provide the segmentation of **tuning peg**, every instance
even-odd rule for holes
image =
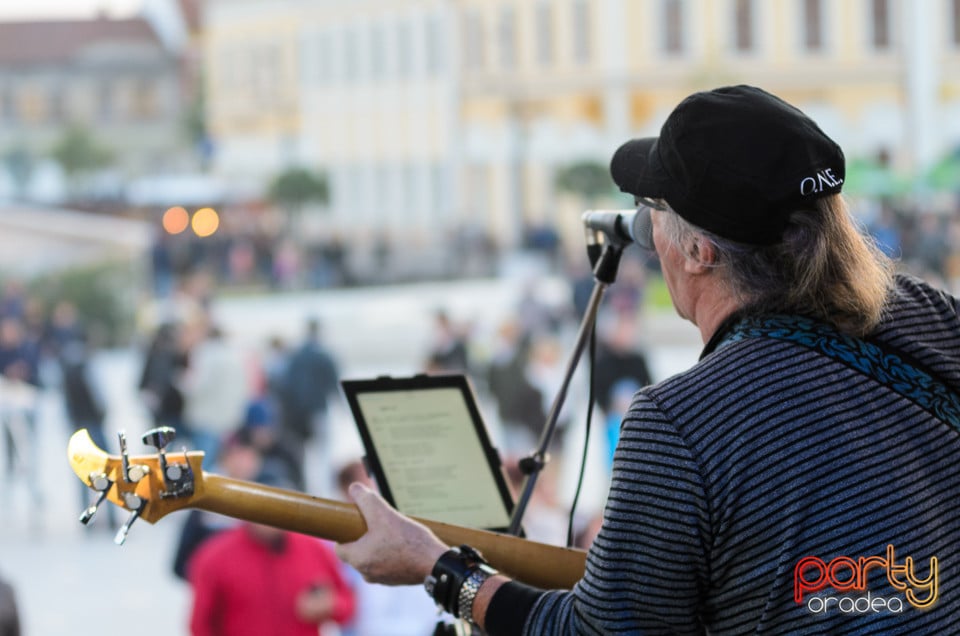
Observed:
[[[157,448],[162,454],[166,446],[176,438],[176,430],[172,427],[166,426],[156,427],[145,432],[142,438],[144,444]]]
[[[89,477],[91,486],[95,491],[102,492],[106,492],[111,487],[112,483],[105,473],[91,473]]]
[[[185,474],[182,466],[178,464],[167,464],[165,460],[160,463],[164,464],[163,469],[163,474],[169,482],[177,482],[181,480]]]
[[[166,446],[176,438],[176,430],[168,426],[161,426],[147,431],[142,437],[143,443],[157,448],[161,470],[164,477],[168,484],[176,482],[181,479],[183,475],[183,471],[180,466],[168,464],[165,452]]]
[[[82,524],[86,525],[92,520],[100,505],[106,497],[112,483],[104,473],[93,473],[89,476],[91,488],[100,493],[95,503],[90,506],[83,511],[79,519]]]
[[[193,471],[190,465],[186,449],[184,447],[183,452],[183,461],[179,462],[175,461],[168,463],[164,454],[160,454],[160,461],[166,486],[165,490],[160,493],[160,498],[173,498],[187,496],[193,494],[194,490],[194,486]]]
[[[142,498],[131,492],[123,494],[125,505],[131,509],[131,514],[120,528],[115,536],[114,541],[115,545],[123,545],[132,525],[139,517],[143,508],[143,502]]]
[[[127,449],[126,436],[124,431],[119,431],[118,436],[122,462],[122,473],[125,481],[134,483],[139,481],[149,473],[148,467],[140,465],[131,465],[129,461],[129,457]]]
[[[94,503],[83,511],[78,519],[82,524],[87,525],[93,518],[97,511],[99,506],[107,496],[107,491],[101,491],[95,503]]]
[[[123,545],[129,532],[130,528],[137,518],[139,518],[140,510],[134,510],[120,528],[114,538],[114,543],[117,545]]]

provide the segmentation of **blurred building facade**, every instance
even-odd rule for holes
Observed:
[[[960,145],[960,0],[521,0],[365,0],[346,3],[329,0],[208,0],[206,17],[208,114],[217,173],[236,179],[262,179],[288,165],[305,165],[330,175],[332,197],[324,223],[371,237],[387,231],[397,240],[428,243],[468,225],[510,247],[520,243],[526,225],[554,224],[565,234],[576,232],[583,200],[557,189],[556,174],[566,165],[583,160],[605,164],[618,144],[631,136],[654,135],[675,103],[694,90],[741,82],[760,85],[805,109],[845,148],[849,159],[878,160],[904,172],[919,172]],[[627,204],[611,192],[612,205]]]
[[[63,191],[71,177],[49,159],[71,130],[107,157],[93,182],[86,184],[94,196],[115,196],[122,189],[125,178],[189,165],[191,153],[183,131],[183,117],[188,86],[184,79],[180,44],[172,38],[173,30],[159,28],[160,24],[142,17],[116,19],[102,16],[88,19],[0,22],[0,152],[3,156],[8,189],[23,190],[24,198],[55,201],[68,195]]]
[[[449,56],[456,51],[450,3],[434,0],[410,2],[265,2],[245,0],[207,3],[207,119],[215,146],[214,165],[217,172],[234,181],[263,180],[289,167],[301,165],[326,173],[330,186],[330,213],[319,217],[321,235],[345,231],[368,244],[399,240],[426,249],[437,244],[434,239],[446,230],[456,209],[455,161],[458,139],[457,65]]]

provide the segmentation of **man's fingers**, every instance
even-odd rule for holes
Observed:
[[[379,520],[383,520],[393,515],[397,514],[391,506],[376,492],[360,482],[353,482],[348,489],[348,494],[357,506],[365,520],[367,521],[368,528],[375,524],[371,523]]]
[[[343,560],[350,562],[360,556],[363,550],[362,546],[375,541],[369,531],[382,526],[383,515],[391,510],[389,506],[376,492],[359,482],[353,482],[348,488],[348,495],[356,505],[367,526],[367,532],[355,541],[338,544],[336,550],[339,557]]]
[[[369,494],[374,494],[372,490],[360,482],[352,482],[348,488],[348,494],[353,501],[359,504],[359,500],[366,497]]]

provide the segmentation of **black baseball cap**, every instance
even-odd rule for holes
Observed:
[[[802,111],[758,87],[737,85],[696,93],[683,100],[669,115],[658,136],[627,141],[615,153],[610,164],[611,175],[621,191],[647,199],[664,199],[676,213],[691,223],[726,239],[762,246],[780,242],[791,212],[818,198],[840,192],[846,174],[843,151]]]

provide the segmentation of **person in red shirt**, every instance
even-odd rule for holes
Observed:
[[[318,539],[252,523],[243,523],[238,526],[221,532],[202,544],[190,561],[187,574],[195,595],[189,624],[192,636],[232,636],[246,634],[282,634],[286,636],[316,636],[324,623],[346,624],[354,617],[356,604],[354,595],[342,573],[342,566],[330,545]]]

